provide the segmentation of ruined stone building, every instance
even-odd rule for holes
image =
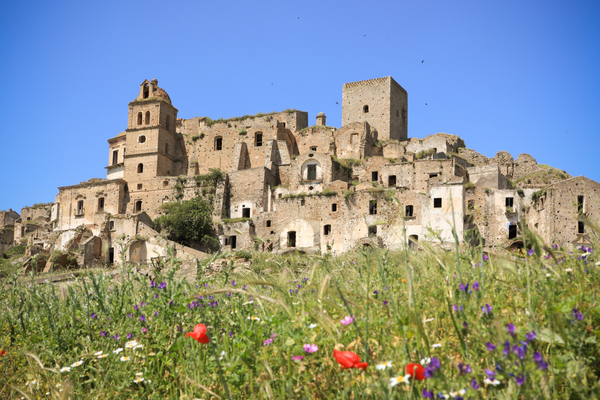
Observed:
[[[118,251],[116,244],[124,233],[130,244],[126,257],[137,263],[162,255],[168,243],[152,229],[152,221],[162,213],[161,204],[202,196],[213,203],[216,230],[223,250],[259,248],[276,252],[292,250],[346,252],[364,245],[395,249],[425,241],[445,245],[453,243],[453,226],[460,241],[480,241],[487,247],[519,245],[521,234],[518,222],[523,219],[548,243],[555,242],[570,246],[589,243],[591,232],[586,221],[599,222],[600,184],[583,177],[572,178],[565,172],[539,164],[530,156],[522,153],[515,161],[509,153],[500,151],[493,160],[467,148],[460,137],[439,132],[421,139],[408,137],[408,94],[391,76],[344,84],[342,92],[342,127],[328,127],[324,113],[319,113],[311,126],[307,112],[295,110],[216,120],[205,117],[181,119],[168,94],[154,80],[142,82],[136,99],[129,103],[127,129],[108,140],[106,179],[94,179],[75,185],[60,187],[49,217],[49,227],[39,251],[79,249],[85,262],[113,262]],[[192,249],[180,247],[180,251],[193,257],[200,256]]]

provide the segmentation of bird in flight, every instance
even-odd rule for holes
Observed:
[[[425,105],[428,105],[426,102]]]
[[[339,103],[337,102],[335,103],[339,105]]]
[[[422,63],[424,63],[424,60],[422,60]]]

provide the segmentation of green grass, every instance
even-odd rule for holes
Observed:
[[[8,352],[0,360],[0,398],[40,397],[89,399],[178,398],[241,398],[398,399],[421,398],[424,388],[443,395],[465,388],[465,398],[594,398],[599,391],[600,359],[600,308],[597,301],[600,275],[597,256],[548,248],[533,239],[533,254],[501,253],[484,260],[480,248],[448,252],[423,247],[417,252],[362,251],[337,257],[290,254],[283,256],[253,252],[250,265],[238,270],[230,259],[220,271],[209,276],[208,260],[198,265],[198,282],[174,279],[179,263],[172,257],[157,269],[155,280],[131,273],[130,266],[120,265],[122,278],[90,273],[69,285],[34,285],[7,278],[0,283],[0,348]],[[441,364],[428,379],[390,386],[390,377],[404,376],[407,363],[418,363],[428,356]],[[334,349],[353,351],[370,366],[365,370],[343,370],[333,357]],[[186,336],[199,323],[207,324],[210,343],[204,345]],[[499,386],[484,385],[486,370],[495,371]],[[549,369],[540,369],[534,355],[537,351]],[[142,347],[130,350],[124,344],[135,339]],[[375,365],[390,361],[393,367],[379,371]],[[304,352],[304,344],[317,346],[315,353]],[[82,364],[61,373],[60,369],[82,360]],[[346,316],[355,316],[351,325],[340,324]],[[510,322],[516,326],[513,337],[506,327]],[[536,339],[526,340],[526,333],[536,332]],[[487,304],[493,308],[489,314],[481,311]],[[507,340],[510,348],[506,356],[502,353]],[[139,372],[144,382],[133,382]],[[461,290],[460,284],[469,284],[468,290]],[[473,379],[481,387],[473,389]],[[94,356],[101,351],[107,358]],[[291,356],[304,356],[299,362]]]

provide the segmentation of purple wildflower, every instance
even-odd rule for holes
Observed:
[[[155,287],[157,286],[155,281],[153,278],[151,281],[150,287]]]
[[[378,291],[376,290],[375,289],[373,293],[376,295],[378,294]]]
[[[160,315],[159,314],[158,311],[155,311],[154,314],[156,316]]]
[[[133,335],[131,334],[133,333],[129,333],[126,335],[127,339],[131,339]]]
[[[487,302],[485,306],[482,306],[482,310],[486,315],[490,315],[493,309]]]
[[[441,365],[439,358],[435,357],[432,357],[430,363],[428,364],[432,366],[436,369],[438,369],[442,366]]]
[[[119,334],[115,334],[117,335],[113,336],[114,341],[115,340],[119,340],[120,339],[120,335]]]
[[[459,288],[460,290],[465,292],[466,294],[468,291],[469,284],[468,282],[465,286],[465,284],[461,283],[459,286]]]
[[[433,390],[429,391],[424,387],[423,390],[422,394],[423,398],[428,398],[432,399],[434,398],[434,394]]]
[[[493,344],[489,342],[487,342],[486,345],[487,348],[490,352],[495,350],[496,348],[497,347]]]
[[[516,328],[514,324],[512,323],[510,323],[506,325],[508,332],[513,336],[515,336],[515,332]]]
[[[532,341],[536,338],[536,334],[535,331],[532,330],[531,332],[527,333],[526,334],[526,338],[528,341]]]
[[[534,249],[532,248],[528,250],[528,255],[531,256],[534,254]]]
[[[459,369],[461,374],[467,374],[472,372],[472,368],[471,368],[470,364],[466,364],[459,363]]]
[[[147,333],[148,331],[149,330],[145,327],[143,327],[141,331],[143,332],[141,333]]]
[[[480,387],[480,386],[477,381],[476,378],[472,378],[471,382],[471,386],[474,390],[478,390]]]
[[[232,337],[233,336],[233,332],[229,332],[229,336]]]
[[[145,315],[142,314],[139,318],[140,321],[145,322],[146,322],[146,320]]]
[[[156,299],[160,298],[159,297],[158,293],[156,293],[154,297]]]
[[[235,280],[232,280],[231,284],[232,286],[236,286],[236,284]]]
[[[525,346],[521,346],[515,345],[512,350],[513,350],[514,353],[517,354],[520,359],[523,360],[525,356],[527,349]]]
[[[387,305],[388,303],[388,301],[387,300],[383,300],[383,305]]]
[[[273,343],[273,339],[269,339],[271,338],[264,340],[263,342],[263,346],[267,346]]]
[[[105,337],[107,334],[108,333],[104,331],[100,331],[99,336],[101,337]]]
[[[479,289],[479,287],[480,285],[478,281],[475,281],[472,286],[473,290],[478,291]]]
[[[97,315],[93,312],[92,311],[91,316],[92,319],[97,318]]]
[[[139,307],[136,303],[136,305],[134,305],[134,309],[137,311],[139,311]]]
[[[517,385],[521,386],[525,381],[525,377],[522,373],[520,376],[516,378],[516,381]]]
[[[506,340],[504,344],[503,351],[504,356],[508,356],[508,355],[510,351],[510,344],[508,340]]]
[[[293,356],[290,358],[294,361],[302,361],[304,357],[305,356],[299,355],[297,356]]]
[[[482,259],[483,257],[483,261],[487,261],[489,260],[489,256],[487,254],[483,254]]]
[[[581,320],[585,317],[583,315],[578,309],[574,308],[573,309],[573,314],[576,320],[580,321]]]
[[[494,380],[495,379],[495,375],[496,375],[494,371],[487,369],[485,369],[486,374],[490,380]]]
[[[547,370],[548,368],[548,364],[544,361],[542,359],[542,361],[538,363],[538,366],[540,370]]]
[[[159,286],[157,287],[160,289],[165,289],[166,287],[166,282],[161,282]]]

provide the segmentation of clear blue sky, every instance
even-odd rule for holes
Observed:
[[[600,181],[598,154],[600,142],[600,1],[447,0],[341,1],[94,1],[73,1],[4,1],[0,3],[0,79],[2,90],[0,113],[0,209],[16,209],[39,202],[53,202],[58,187],[75,184],[93,178],[106,178],[109,139],[126,128],[128,103],[136,97],[142,80],[156,78],[170,96],[182,119],[205,115],[214,119],[293,108],[308,111],[311,124],[320,110],[327,114],[327,124],[340,127],[342,84],[390,75],[409,92],[409,136],[421,138],[441,131],[461,136],[469,147],[491,158],[500,150],[509,151],[515,158],[521,153],[529,153],[539,162]]]

